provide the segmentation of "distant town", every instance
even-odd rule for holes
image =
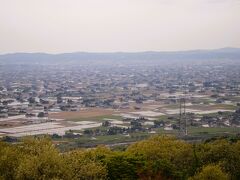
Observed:
[[[47,134],[59,142],[71,142],[79,145],[93,143],[117,143],[130,142],[147,137],[153,134],[173,134],[184,138],[199,139],[219,134],[240,134],[240,61],[225,60],[193,61],[185,63],[178,62],[174,64],[170,63],[137,63],[128,64],[119,62],[105,65],[83,64],[76,65],[72,64],[67,65],[55,64],[0,64],[0,136],[5,139],[13,141],[21,137],[32,135],[36,136]]]

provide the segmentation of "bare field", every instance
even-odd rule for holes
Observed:
[[[87,108],[89,109],[85,109],[80,111],[74,112],[76,111],[72,112],[62,112],[50,114],[49,115],[50,118],[59,118],[70,119],[87,118],[102,116],[108,115],[112,115],[114,112],[115,111],[111,109],[95,108]]]
[[[138,111],[136,112],[129,112],[132,114],[140,115],[141,116],[154,117],[164,115],[166,115],[160,112],[148,111]]]

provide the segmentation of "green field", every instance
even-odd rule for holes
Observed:
[[[179,133],[179,131],[177,130],[167,131],[162,128],[152,129],[156,131],[156,132],[157,133],[153,134],[146,132],[137,132],[129,133],[129,136],[124,135],[120,134],[114,135],[101,135],[92,137],[89,135],[84,135],[80,137],[74,139],[70,138],[66,138],[62,139],[62,143],[59,143],[59,148],[63,150],[73,149],[81,147],[94,147],[94,146],[103,144],[106,145],[115,145],[113,146],[123,143],[129,143],[134,142],[145,139],[151,136],[158,134],[172,135],[187,140],[196,140],[200,141],[208,139],[208,138],[224,136],[229,135],[235,135],[239,133],[240,133],[240,128],[226,127],[218,127],[208,128],[198,127],[200,128],[193,127],[189,127],[188,130],[188,136],[183,136],[183,133]],[[106,130],[105,126],[103,128]]]

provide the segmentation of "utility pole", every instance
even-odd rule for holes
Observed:
[[[179,135],[181,135],[181,129],[182,115],[182,101],[180,97],[179,101],[180,105],[179,109],[180,107],[179,118]]]
[[[188,133],[187,128],[187,124],[186,111],[186,100],[184,97],[183,101],[184,105],[184,120],[185,126],[184,131],[185,129],[185,135],[189,134]]]
[[[180,98],[179,101],[179,134],[181,135],[183,132],[185,136],[186,135],[188,134],[187,128],[187,124],[186,109],[186,99],[184,98]]]

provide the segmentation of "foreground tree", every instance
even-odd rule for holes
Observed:
[[[10,180],[15,179],[16,173],[17,173],[17,169],[20,159],[21,161],[22,155],[22,154],[18,149],[11,145],[9,145],[5,143],[0,142],[0,179],[6,179]]]
[[[19,145],[18,149],[23,154],[17,168],[16,179],[67,179],[69,178],[69,174],[67,171],[67,165],[64,161],[63,157],[53,145],[49,139],[44,138],[36,139],[30,138],[24,140],[23,144]]]
[[[106,179],[107,174],[107,170],[105,166],[100,161],[96,160],[93,156],[89,155],[89,152],[82,150],[76,150],[65,155],[65,160],[68,166],[68,171],[71,178],[69,179],[76,180],[93,180],[97,179],[101,180],[102,179]]]
[[[228,140],[224,139],[219,139],[221,140],[217,140],[210,142],[198,144],[196,152],[197,155],[200,163],[200,166],[204,166],[208,164],[217,164],[221,165],[222,169],[231,175],[231,179],[240,179],[240,140],[235,143],[229,142]]]
[[[192,174],[193,166],[195,160],[194,157],[193,150],[191,145],[183,141],[178,140],[173,137],[165,136],[157,136],[147,140],[136,143],[130,146],[127,150],[127,152],[135,156],[144,158],[145,162],[145,167],[140,169],[140,176],[146,177],[153,179],[167,179],[171,177],[178,179],[183,179]]]
[[[216,179],[223,180],[227,179],[236,180],[240,179],[240,140],[230,141],[226,139],[214,140],[202,143],[198,143],[193,145],[184,141],[168,136],[156,136],[147,140],[141,141],[131,145],[124,151],[114,151],[106,147],[102,146],[92,149],[79,149],[72,151],[61,153],[48,138],[27,138],[16,144],[12,144],[0,142],[0,180],[11,180],[20,179],[26,180],[35,179],[39,180],[50,179],[74,180],[117,179],[135,179],[150,180],[189,179],[194,180],[203,179]]]
[[[227,174],[222,171],[220,166],[218,165],[206,165],[208,166],[204,166],[201,171],[194,176],[188,179],[191,180],[227,180],[229,179]]]

